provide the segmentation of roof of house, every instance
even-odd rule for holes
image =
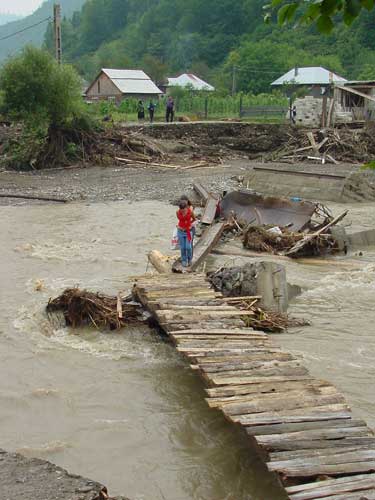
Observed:
[[[113,69],[103,68],[102,72],[107,75],[120,91],[121,93],[126,94],[163,94],[160,90],[143,70],[133,70]]]
[[[327,85],[331,83],[342,83],[346,82],[346,79],[322,67],[304,67],[302,68],[294,68],[289,71],[270,84],[272,85],[295,84],[302,85]]]
[[[190,73],[185,73],[175,78],[168,78],[168,86],[182,86],[180,87],[192,86],[196,90],[203,90],[214,91],[215,89],[214,87],[206,82],[195,75]]]

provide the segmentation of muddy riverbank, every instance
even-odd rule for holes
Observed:
[[[100,484],[77,475],[71,474],[62,468],[54,465],[44,460],[33,458],[28,458],[16,453],[10,453],[0,449],[0,493],[1,497],[7,500],[29,500],[33,499],[44,500],[105,500],[105,495],[108,489]],[[122,496],[111,497],[111,500],[130,500]]]

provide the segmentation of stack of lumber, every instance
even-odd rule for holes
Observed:
[[[210,407],[221,410],[227,419],[242,426],[251,440],[266,452],[268,469],[278,474],[291,500],[348,500],[375,499],[375,437],[364,421],[354,418],[342,394],[328,382],[314,378],[302,364],[300,359],[277,346],[265,333],[246,328],[243,321],[244,311],[239,311],[231,298],[225,298],[211,288],[204,275],[144,275],[137,279],[133,292],[136,297],[150,312],[181,353],[188,359],[191,367],[199,373],[207,385],[207,402]]]

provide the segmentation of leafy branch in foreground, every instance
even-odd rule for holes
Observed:
[[[319,0],[311,1],[300,0],[286,3],[282,0],[272,0],[272,3],[264,6],[266,11],[265,20],[268,22],[271,18],[272,12],[277,12],[277,17],[279,25],[284,25],[295,20],[299,24],[315,24],[318,30],[322,33],[327,34],[332,31],[339,18],[343,20],[346,25],[350,26],[353,22],[360,14],[363,9],[370,11],[374,8],[375,0]]]

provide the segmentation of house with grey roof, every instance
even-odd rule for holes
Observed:
[[[278,87],[291,85],[292,86],[304,86],[308,87],[312,86],[327,87],[334,85],[336,83],[346,83],[346,79],[322,67],[300,67],[302,68],[295,67],[271,83],[271,86]]]
[[[295,107],[295,122],[299,125],[317,127],[331,125],[337,118],[347,122],[348,117],[345,111],[335,99],[335,90],[336,86],[342,86],[346,84],[347,80],[341,76],[323,67],[297,67],[290,70],[271,83],[272,88],[278,88],[286,93],[291,99],[294,98],[291,106]]]
[[[214,87],[197,76],[191,73],[185,73],[178,76],[179,77],[168,78],[168,82],[167,87],[172,87],[176,86],[186,88],[190,88],[193,90],[200,91],[204,90],[205,91],[214,91],[215,89]]]
[[[136,98],[144,100],[152,98],[158,98],[162,93],[161,91],[144,71],[140,70],[118,69],[111,69],[103,68],[99,74],[89,86],[86,92],[86,100],[90,102],[101,100],[108,100],[118,103],[127,98]]]

